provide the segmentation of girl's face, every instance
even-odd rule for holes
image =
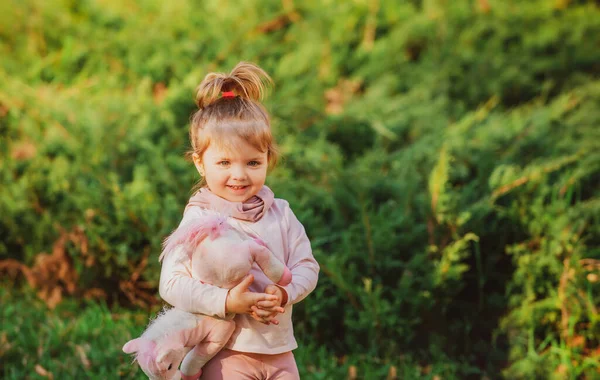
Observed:
[[[242,139],[238,139],[234,145],[236,150],[225,150],[214,144],[210,144],[201,157],[197,154],[193,155],[195,165],[200,174],[205,178],[208,188],[215,194],[227,200],[234,202],[243,202],[256,195],[263,186],[265,182],[268,165],[268,153],[260,151]]]

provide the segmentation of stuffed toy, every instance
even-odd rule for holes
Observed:
[[[292,276],[289,270],[266,246],[259,238],[250,238],[230,227],[225,216],[211,215],[195,219],[175,230],[165,242],[160,261],[167,255],[174,254],[180,255],[180,260],[191,260],[193,278],[223,288],[230,289],[241,282],[248,274],[252,265],[256,263],[270,280],[279,285],[285,286],[291,282]],[[176,308],[171,308],[164,311],[151,322],[141,336],[126,343],[123,348],[124,353],[132,353],[145,374],[151,379],[196,379],[200,377],[202,368],[228,341],[235,328],[233,320],[225,320],[204,315],[185,312]]]

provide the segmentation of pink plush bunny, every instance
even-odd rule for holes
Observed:
[[[191,259],[193,277],[205,283],[229,289],[240,283],[255,262],[273,282],[283,286],[289,284],[292,278],[291,272],[258,238],[248,239],[245,235],[230,227],[225,217],[211,215],[193,220],[174,231],[165,242],[163,251],[158,260],[169,254],[180,254],[182,260]],[[165,311],[151,322],[140,338],[131,340],[124,345],[123,352],[133,353],[145,374],[151,379],[196,379],[200,377],[202,368],[228,341],[235,328],[234,322],[197,314],[189,313],[173,308]],[[183,359],[181,373],[178,368]]]

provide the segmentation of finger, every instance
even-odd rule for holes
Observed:
[[[255,314],[256,313],[251,313],[251,316],[256,320],[262,323],[267,325],[272,324],[278,325],[279,323],[279,321],[275,319],[275,315],[272,315],[268,317],[264,317],[262,318]]]
[[[269,312],[268,315],[265,316],[265,315],[261,313],[262,314],[256,314],[259,315],[263,320],[267,320],[271,321],[275,319],[278,315],[278,313],[276,312]]]
[[[276,296],[264,293],[250,293],[252,298],[254,302],[254,304],[256,304],[261,301],[267,301],[274,302],[278,301],[278,297]]]
[[[269,325],[269,322],[266,320],[260,317],[254,313],[250,313],[251,317],[257,321],[263,324]]]
[[[276,295],[277,290],[276,288],[268,286],[265,290],[265,293],[274,295],[275,293]]]
[[[262,318],[267,318],[272,316],[272,314],[270,311],[266,311],[258,308],[255,306],[254,306],[250,309],[252,309],[252,312]]]
[[[273,314],[284,313],[285,311],[285,309],[280,306],[277,305],[272,307],[261,307],[257,305],[258,309],[261,310],[267,311]]]
[[[256,303],[256,306],[262,309],[268,309],[279,306],[277,301],[260,301]]]
[[[268,321],[269,323],[277,325],[279,324],[279,322],[276,318],[275,320],[276,315],[272,315],[268,317],[264,317],[263,319]]]
[[[247,292],[250,286],[254,280],[254,278],[252,274],[250,274],[244,278],[239,284],[235,286],[235,289],[240,292]]]
[[[266,321],[255,313],[254,312],[250,312],[249,315],[254,319],[259,322],[263,323],[267,322]]]

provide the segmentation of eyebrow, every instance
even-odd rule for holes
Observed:
[[[261,161],[264,159],[261,157],[256,157],[248,159],[248,161]],[[225,157],[221,157],[216,160],[220,161],[224,160],[231,161],[231,158]]]

